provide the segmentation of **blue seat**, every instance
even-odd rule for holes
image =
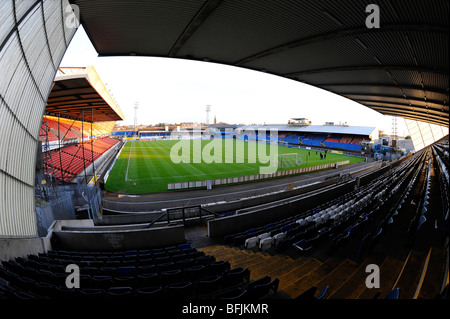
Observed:
[[[227,271],[223,273],[222,278],[222,285],[225,287],[230,287],[235,285],[240,284],[245,281],[248,282],[250,276],[250,272],[248,268],[238,267]]]
[[[160,286],[155,286],[153,287],[145,287],[136,289],[135,294],[137,298],[142,299],[147,299],[154,300],[163,299],[164,297],[164,292],[162,287]]]
[[[90,280],[89,279],[90,288],[93,288],[106,289],[112,286],[112,277],[110,276],[104,276],[100,275],[98,276],[92,276]]]
[[[156,265],[156,268],[159,272],[166,271],[170,270],[177,269],[179,268],[175,262],[171,261],[170,262],[166,262],[160,263]]]
[[[207,265],[207,271],[208,275],[220,275],[225,271],[229,270],[230,268],[230,263],[227,261],[216,261]]]
[[[315,295],[317,288],[318,287],[314,286],[308,289],[307,290],[296,297],[295,300],[310,300],[315,299]]]
[[[184,269],[184,272],[185,280],[193,282],[206,275],[207,271],[207,267],[206,267],[203,265],[194,265],[196,266],[189,267]]]
[[[421,227],[426,221],[426,217],[422,215],[419,220],[418,226],[417,227],[417,232]]]
[[[160,279],[161,277],[161,284],[164,286],[174,283],[183,281],[183,274],[181,270],[179,269],[172,269],[174,270],[170,270],[161,272]]]
[[[81,298],[88,300],[95,299],[101,299],[106,298],[106,292],[104,289],[94,288],[84,288],[82,289],[81,289],[79,294]]]
[[[136,283],[136,277],[132,276],[117,276],[119,277],[114,277],[112,280],[112,286],[116,286],[121,287],[125,286],[126,287],[134,287]]]
[[[317,290],[317,286],[313,286],[301,294],[296,297],[295,300],[306,300],[323,299],[329,289],[329,286],[324,286],[320,292],[319,293],[317,297],[315,297],[316,292]]]
[[[235,246],[243,245],[245,241],[246,237],[247,239],[249,235],[244,234],[242,235],[238,235],[233,237],[232,241],[232,245]]]
[[[111,287],[107,290],[106,294],[108,298],[117,299],[115,298],[125,299],[132,298],[133,296],[133,289],[130,287]]]
[[[358,249],[356,258],[357,260],[361,260],[369,245],[371,238],[371,233],[369,233],[365,235],[361,241],[361,243],[359,249]]]
[[[176,264],[177,268],[182,269],[191,267],[195,265],[196,263],[197,262],[193,259],[191,258],[188,258],[177,261]]]
[[[256,286],[266,284],[270,282],[271,281],[271,277],[269,276],[265,276],[261,278],[252,282],[248,283],[246,287],[247,291],[249,289],[251,289]]]
[[[155,272],[157,270],[157,266],[153,264],[148,264],[146,265],[141,265],[137,267],[137,270],[138,274],[142,274],[151,273]]]
[[[154,272],[152,273],[139,274],[136,278],[136,285],[139,289],[139,287],[144,287],[159,286],[160,284],[160,277],[158,273]]]
[[[279,283],[279,279],[276,277],[274,280],[270,281],[270,277],[266,278],[267,277],[263,277],[260,282],[252,285],[248,285],[246,288],[247,292],[245,296],[246,298],[257,299],[264,297],[270,293],[270,292],[275,293],[277,292]],[[269,280],[267,283],[267,279]]]
[[[222,276],[220,275],[211,275],[213,276],[204,277],[198,280],[195,285],[195,291],[197,295],[201,295],[209,293],[216,291],[221,288]]]
[[[191,249],[191,248],[190,244],[181,244],[176,247],[180,250],[184,250]]]
[[[137,270],[135,266],[119,266],[121,267],[117,267],[117,268],[119,275],[124,276],[133,276],[137,274]]]
[[[385,299],[399,299],[400,291],[400,290],[398,287],[394,289],[389,292]]]
[[[316,298],[317,299],[323,299],[324,297],[327,293],[329,289],[329,286],[324,286]]]
[[[177,299],[187,299],[193,296],[194,291],[194,287],[192,282],[188,281],[183,281],[185,282],[179,282],[167,285],[166,290],[167,288],[167,297],[168,299],[172,298]]]
[[[293,244],[292,246],[299,251],[303,253],[307,252],[308,251],[312,248],[312,246],[309,240],[305,239],[301,239]]]
[[[126,251],[125,254],[127,256],[137,256],[138,254],[137,250],[128,250],[130,251]]]
[[[212,299],[229,300],[233,300],[243,298],[247,292],[246,290],[243,290],[239,288],[235,288],[233,289],[224,291],[212,297],[214,298]]]
[[[383,233],[383,228],[379,228],[376,233],[371,240],[369,244],[369,250],[371,250],[377,245],[380,240]]]
[[[212,255],[203,255],[205,256],[201,256],[196,259],[197,264],[202,265],[207,265],[212,263],[215,262],[215,257]]]

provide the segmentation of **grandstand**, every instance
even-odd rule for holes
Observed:
[[[346,151],[360,154],[363,149],[363,142],[370,142],[378,137],[378,132],[375,127],[354,126],[344,125],[311,125],[310,120],[306,125],[293,124],[294,120],[290,120],[288,125],[268,125],[242,126],[238,128],[243,131],[251,129],[255,130],[264,129],[268,131],[271,129],[276,129],[279,135],[278,138],[279,142],[298,146],[322,148],[323,149],[332,149]]]
[[[101,156],[120,142],[119,140],[106,137],[101,139],[90,140],[84,143],[62,147],[59,149],[48,151],[50,159],[42,163],[48,172],[53,165],[53,176],[67,182],[74,180],[79,175],[90,165]]]
[[[5,261],[0,269],[1,278],[10,283],[1,290],[4,296],[16,298],[89,299],[155,300],[179,298],[192,301],[206,299],[228,299],[238,300],[266,298],[289,299],[417,299],[441,298],[448,274],[445,264],[447,253],[441,241],[448,235],[448,197],[444,195],[448,188],[448,139],[442,141],[412,156],[403,158],[389,165],[362,172],[356,180],[321,185],[285,199],[249,207],[220,215],[200,206],[182,209],[181,215],[175,208],[149,223],[130,224],[133,217],[128,216],[117,226],[94,226],[92,222],[74,223],[67,221],[52,227],[52,249]],[[379,289],[368,289],[364,284],[366,265],[379,265],[384,276],[383,286]],[[73,263],[80,265],[82,289],[67,289],[64,283],[66,265]],[[208,229],[208,236],[200,235],[204,230],[194,221],[203,214],[203,222]],[[118,238],[128,233],[127,239],[111,241],[103,237],[104,230]]]
[[[63,182],[76,182],[78,176],[84,177],[84,184],[90,181],[96,174],[101,175],[102,172],[95,172],[94,162],[121,142],[117,139],[108,138],[116,121],[109,121],[113,119],[123,119],[123,115],[110,96],[99,79],[98,75],[93,67],[85,68],[60,68],[47,103],[46,113],[43,117],[40,132],[40,139],[42,143],[42,165],[45,173]],[[91,166],[93,168],[87,177],[86,171]],[[97,166],[101,165],[100,161]]]
[[[267,304],[270,318],[305,314],[312,303],[313,315],[323,317],[325,307],[338,315],[338,304],[345,307],[344,315],[364,316],[357,306],[337,302],[328,307],[312,301],[319,299],[419,299],[436,301],[432,304],[418,303],[421,308],[438,313],[437,305],[447,306],[449,273],[448,135],[439,140],[427,135],[426,141],[433,140],[416,153],[389,160],[373,161],[282,179],[189,192],[175,192],[144,197],[115,195],[100,197],[95,177],[101,157],[111,155],[104,166],[112,165],[116,143],[94,127],[96,122],[113,122],[124,118],[91,68],[65,73],[55,82],[59,63],[76,30],[66,19],[70,3],[80,9],[83,25],[99,55],[142,55],[214,61],[271,73],[327,89],[385,114],[440,125],[448,125],[448,3],[444,1],[380,1],[383,28],[368,28],[365,1],[338,2],[326,0],[310,2],[280,2],[225,1],[146,1],[135,7],[124,1],[116,1],[105,10],[105,1],[37,1],[1,1],[0,32],[0,151],[0,299],[22,314],[25,308],[53,312],[56,299],[69,301],[68,308],[57,315],[73,314],[84,305],[100,305],[99,300],[113,301],[100,312],[117,305],[128,312],[137,310],[131,302],[141,305],[149,316],[161,312],[170,317],[183,317],[183,306],[245,304],[252,309]],[[280,139],[289,145],[360,152],[359,148],[373,133],[366,128],[344,127],[316,127],[307,123],[279,126]],[[74,197],[88,207],[88,214],[64,215],[64,204],[72,203]],[[146,208],[122,213],[101,209],[109,201]],[[9,300],[50,300],[49,307],[24,307]],[[40,151],[43,163],[49,163],[55,180],[40,179]],[[84,174],[74,183],[66,182],[77,175],[82,158]],[[94,173],[85,172],[90,158]],[[380,285],[369,281],[380,275]],[[276,307],[275,299],[289,301]],[[369,312],[377,315],[379,302]],[[410,314],[400,307],[404,318]],[[422,134],[419,124],[415,133]],[[52,222],[39,228],[48,219]],[[391,314],[383,311],[378,317]]]

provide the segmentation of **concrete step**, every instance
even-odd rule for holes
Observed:
[[[415,297],[418,299],[432,299],[436,297],[441,291],[444,279],[445,273],[445,268],[446,262],[448,257],[446,251],[435,247],[431,247],[429,254],[429,259],[424,273],[424,277],[422,282]]]
[[[376,262],[371,259],[365,259],[359,266],[346,280],[338,289],[333,289],[327,297],[329,299],[356,299],[362,292],[366,287],[366,279],[369,274],[366,270],[367,265],[373,264]]]
[[[331,258],[325,262],[318,265],[315,262],[315,267],[311,267],[312,269],[307,272],[299,274],[288,281],[288,285],[281,288],[285,293],[293,299],[295,298],[310,288],[318,283],[339,264],[335,259]],[[305,264],[304,266],[299,268],[304,268]],[[321,287],[317,287],[320,289]]]
[[[384,260],[380,267],[380,288],[365,288],[357,298],[358,299],[373,299],[377,295],[381,295],[385,296],[391,291],[394,284],[404,264],[404,261],[400,259],[391,256],[387,256]]]
[[[421,275],[425,264],[426,258],[426,254],[419,252],[411,252],[406,262],[402,271],[397,279],[397,282],[393,285],[392,289],[398,287],[400,290],[400,299],[413,299],[414,295],[419,284]],[[380,297],[383,298],[386,296],[382,294]]]
[[[352,276],[358,268],[358,264],[355,262],[348,259],[345,259],[335,268],[330,272],[321,280],[314,285],[318,287],[318,289],[322,289],[323,287],[328,286],[329,288],[329,293],[338,290],[348,279],[348,278]]]

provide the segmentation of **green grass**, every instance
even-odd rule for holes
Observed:
[[[216,144],[207,144],[214,141],[205,140],[199,141],[186,141],[190,147],[190,153],[189,163],[173,163],[170,154],[172,147],[180,141],[163,140],[165,141],[131,141],[126,144],[110,173],[105,186],[108,191],[135,194],[141,194],[167,191],[167,183],[205,180],[260,174],[260,167],[269,166],[268,162],[259,162],[257,158],[262,158],[254,154],[255,143],[240,141],[230,141],[233,148],[226,148],[223,140],[216,140]],[[281,168],[277,170],[287,170],[302,167],[313,166],[341,161],[350,160],[350,164],[364,160],[362,158],[340,154],[328,153],[326,159],[320,160],[319,152],[311,151],[308,157],[308,150],[278,146],[278,154],[287,154],[298,153],[301,160],[301,165]],[[206,163],[198,151],[194,154],[194,142],[203,149],[207,145],[207,147],[217,146],[214,150],[222,153],[214,163]],[[248,163],[252,158],[256,158],[257,163]],[[266,154],[270,154],[269,145],[266,145]],[[202,159],[202,163],[195,163],[195,159]],[[227,160],[233,163],[226,163],[225,155],[229,156]],[[236,153],[245,155],[240,157]]]

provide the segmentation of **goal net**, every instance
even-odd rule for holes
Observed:
[[[291,153],[289,154],[279,154],[278,157],[278,164],[280,168],[294,167],[300,165],[301,163],[298,153]]]

